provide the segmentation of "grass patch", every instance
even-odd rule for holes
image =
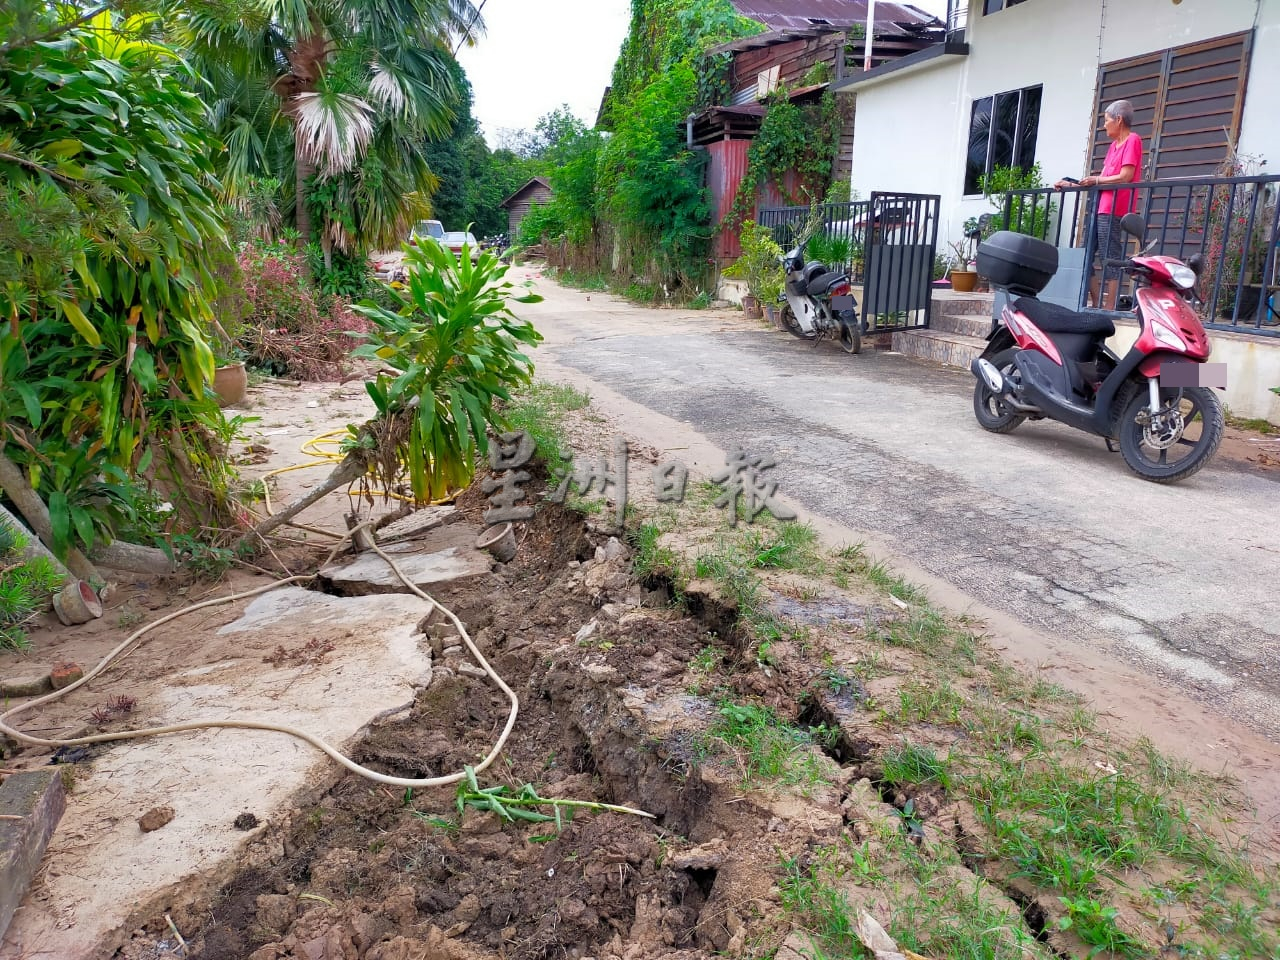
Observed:
[[[926,683],[922,681],[909,681],[899,688],[899,709],[895,718],[903,723],[925,722],[937,724],[958,725],[967,705],[964,696],[954,689],[948,680],[934,683]]]
[[[663,526],[653,523],[645,523],[640,525],[630,539],[634,548],[633,571],[638,578],[643,579],[654,576],[669,576],[679,569],[680,559],[673,549],[659,545],[664,531]]]
[[[512,431],[527,431],[535,444],[535,458],[544,462],[551,474],[562,474],[570,468],[573,452],[565,439],[564,422],[567,414],[587,407],[590,401],[588,395],[569,386],[535,381],[504,405],[503,414]]]
[[[868,584],[906,603],[926,603],[927,597],[922,590],[894,573],[884,561],[874,562],[866,555],[864,544],[847,545],[834,553],[835,568],[840,574],[856,576]]]
[[[949,760],[939,758],[933,750],[907,741],[899,748],[890,749],[883,754],[881,762],[884,781],[897,786],[936,783],[948,790],[952,784],[949,769]]]
[[[821,564],[817,549],[817,533],[810,525],[800,523],[786,522],[781,524],[750,527],[743,533],[737,547],[745,556],[746,565],[753,569],[782,569],[811,571]]]
[[[1280,433],[1280,428],[1263,418],[1243,418],[1234,416],[1228,411],[1225,417],[1227,426],[1238,429],[1256,432],[1267,436]]]
[[[606,272],[577,271],[567,268],[555,272],[554,279],[562,285],[589,292],[602,292],[610,290],[610,278]]]
[[[1019,914],[1004,902],[982,895],[981,883],[961,867],[958,857],[941,849],[934,852],[922,851],[898,833],[880,840],[856,844],[849,842],[817,850],[811,862],[804,866],[794,859],[783,860],[779,887],[784,911],[817,943],[820,957],[862,957],[864,952],[856,933],[856,912],[846,892],[854,888],[877,890],[876,902],[886,904],[891,911],[887,931],[901,947],[946,960],[1047,960],[1055,954],[1037,941]],[[905,882],[904,865],[915,883]]]
[[[817,744],[833,732],[823,727],[802,729],[782,721],[770,708],[723,700],[719,705],[717,718],[707,732],[704,745],[709,751],[719,746],[734,754],[743,773],[744,786],[763,781],[810,787],[832,782],[832,762],[817,749]]]

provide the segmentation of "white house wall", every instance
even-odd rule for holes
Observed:
[[[948,63],[857,93],[851,179],[855,191],[865,200],[873,190],[931,193],[944,192],[951,179],[951,158],[963,160],[969,108],[968,100],[961,102],[961,65]],[[956,119],[962,112],[966,118],[962,126]]]
[[[1262,172],[1269,174],[1280,173],[1280,125],[1277,121],[1278,110],[1276,100],[1280,93],[1280,0],[1262,0],[1252,51],[1250,73],[1246,92],[1239,149],[1242,153],[1260,157],[1268,161]]]
[[[1100,62],[1107,63],[1142,55],[1154,51],[1247,31],[1253,28],[1259,7],[1258,0],[1181,0],[1177,5],[1168,0],[1105,0],[1101,5],[1103,30]],[[1033,0],[1031,6],[1045,0]]]
[[[966,87],[961,124],[967,141],[972,100],[1037,84],[1043,86],[1036,155],[1047,183],[1064,176],[1082,177],[1093,115],[1099,51],[1102,0],[1031,0],[985,17],[980,0],[969,7],[970,56],[966,59]],[[986,198],[961,199],[950,233],[959,235],[963,219],[992,211]],[[950,181],[952,193],[958,200],[963,192],[965,155],[962,151],[954,158]]]

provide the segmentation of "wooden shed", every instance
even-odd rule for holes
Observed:
[[[521,222],[533,204],[546,204],[553,196],[552,186],[544,178],[534,177],[503,201],[500,206],[508,210],[509,221],[508,232],[510,240],[514,243],[518,236]]]

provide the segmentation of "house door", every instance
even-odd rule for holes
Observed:
[[[1104,109],[1118,99],[1128,99],[1136,109],[1133,128],[1144,140],[1144,169],[1138,173],[1141,180],[1215,176],[1228,155],[1229,147],[1238,137],[1250,57],[1251,33],[1247,32],[1169,49],[1100,67],[1090,169],[1100,170],[1110,143],[1102,128]]]

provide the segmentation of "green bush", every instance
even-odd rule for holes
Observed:
[[[313,242],[306,246],[306,259],[313,286],[322,296],[356,300],[368,295],[373,279],[368,260],[364,255],[349,255],[337,250],[330,251],[330,267],[325,267],[323,251],[319,243]]]
[[[60,586],[61,578],[47,558],[37,557],[31,560],[22,560],[21,554],[26,538],[12,527],[6,520],[0,519],[0,648],[23,650],[29,648],[26,627],[43,609],[49,597]]]
[[[7,455],[21,468],[73,540],[97,530],[109,536],[113,515],[71,484],[91,484],[114,468],[140,487],[156,480],[190,495],[186,503],[207,525],[225,525],[230,468],[212,447],[221,415],[208,384],[214,373],[211,302],[218,290],[214,272],[228,241],[211,160],[222,147],[211,138],[205,107],[189,88],[191,73],[177,50],[140,37],[157,35],[153,16],[124,17],[104,9],[87,22],[58,26],[56,4],[0,4],[0,35],[6,38],[0,61],[0,244],[0,412]],[[63,508],[73,502],[94,514],[93,523],[75,522]],[[205,463],[208,475],[196,477],[190,468]]]
[[[521,220],[517,242],[523,246],[533,246],[548,241],[555,242],[564,237],[566,228],[562,215],[562,209],[553,204],[542,204],[534,203]]]
[[[783,288],[784,276],[780,260],[783,252],[779,244],[773,239],[771,230],[753,221],[747,221],[742,225],[741,236],[742,255],[724,271],[724,276],[733,279],[742,279],[746,284],[749,294],[767,304],[777,300]]]
[[[980,178],[981,191],[987,197],[995,212],[984,234],[984,238],[997,230],[1007,230],[1043,239],[1047,237],[1049,220],[1057,206],[1046,196],[1029,197],[1009,195],[1045,187],[1038,162],[1025,170],[1014,167],[997,167],[990,173]]]

